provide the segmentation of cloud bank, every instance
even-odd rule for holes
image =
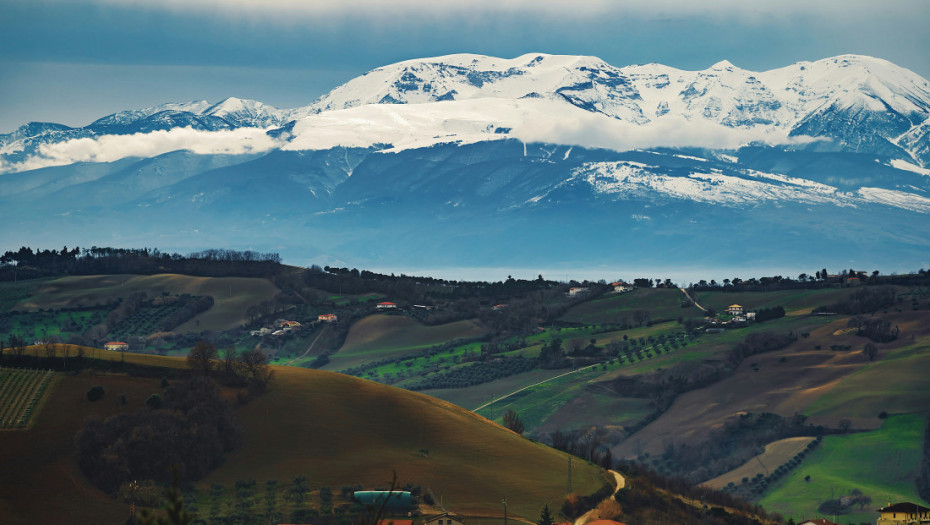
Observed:
[[[11,163],[0,160],[0,173],[24,171],[53,166],[67,165],[80,162],[103,163],[130,157],[147,158],[178,150],[187,150],[197,154],[248,154],[269,151],[281,145],[280,141],[267,135],[265,129],[251,128],[217,131],[200,131],[188,127],[127,135],[106,135],[74,139],[58,143],[41,145],[36,154],[21,162]]]

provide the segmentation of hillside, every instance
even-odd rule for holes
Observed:
[[[197,486],[204,494],[213,483],[230,487],[238,480],[286,479],[307,474],[312,489],[363,483],[366,487],[383,486],[396,470],[400,484],[410,482],[431,489],[448,507],[466,514],[497,515],[501,498],[507,497],[511,514],[534,518],[543,504],[557,505],[565,494],[565,454],[519,436],[465,410],[434,398],[329,372],[275,366],[275,379],[269,392],[237,411],[245,428],[245,445]],[[64,523],[119,522],[128,508],[88,485],[73,462],[74,436],[89,414],[105,416],[120,410],[112,401],[117,393],[126,393],[129,403],[124,409],[136,408],[152,393],[160,391],[157,379],[86,373],[61,377],[31,430],[0,432],[0,462],[21,475],[0,479],[0,511],[6,523]],[[580,493],[593,493],[606,482],[600,469],[577,461],[572,483]],[[132,362],[157,366],[185,367],[182,359],[133,355]],[[83,394],[96,383],[105,387],[108,396],[98,403],[89,403]],[[118,360],[119,353],[101,352],[104,358]]]

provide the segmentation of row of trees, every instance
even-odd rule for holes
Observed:
[[[205,377],[215,376],[226,384],[233,386],[248,386],[253,393],[260,393],[264,391],[272,377],[273,372],[268,365],[268,358],[262,351],[256,348],[239,353],[234,347],[226,347],[220,352],[213,343],[206,341],[199,341],[189,353],[187,357],[187,361],[190,368]]]

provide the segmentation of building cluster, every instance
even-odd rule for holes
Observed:
[[[276,336],[281,336],[294,331],[299,331],[301,327],[301,323],[295,321],[283,319],[277,319],[269,326],[265,326],[257,330],[253,330],[249,333],[253,336],[263,337],[267,335]]]

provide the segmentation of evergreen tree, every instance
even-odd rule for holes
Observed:
[[[539,525],[554,525],[554,521],[550,512],[548,504],[546,504],[540,514],[540,519],[536,523]]]

